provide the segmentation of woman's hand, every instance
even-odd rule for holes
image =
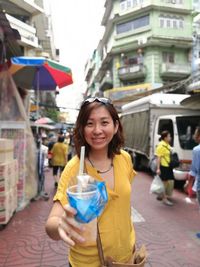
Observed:
[[[159,175],[161,174],[160,168],[159,168],[156,170],[156,174]]]
[[[76,215],[76,210],[69,205],[65,205],[64,208],[65,211],[60,219],[58,227],[58,232],[60,236],[60,238],[70,246],[74,246],[76,242],[77,243],[81,243],[85,242],[85,240],[81,235],[81,234],[84,230],[83,226],[74,219],[75,213]]]

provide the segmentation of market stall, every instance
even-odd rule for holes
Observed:
[[[18,166],[18,170],[17,193],[17,209],[21,209],[26,206],[29,201],[36,196],[37,192],[38,181],[37,177],[36,152],[35,144],[31,129],[29,124],[29,120],[27,117],[22,100],[19,94],[15,84],[12,79],[8,71],[4,71],[0,73],[0,137],[7,140],[5,144],[12,140],[13,144],[13,159],[17,161]],[[4,155],[5,149],[7,152],[7,144],[3,149],[2,145],[5,143],[1,141],[0,148],[1,154]],[[9,191],[9,187],[4,190]]]

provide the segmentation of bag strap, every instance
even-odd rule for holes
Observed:
[[[105,264],[105,260],[103,250],[101,239],[99,229],[98,222],[97,225],[97,244],[98,252],[100,260],[100,262],[102,266],[106,266]]]

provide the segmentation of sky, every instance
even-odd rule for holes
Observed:
[[[52,17],[54,35],[56,48],[60,48],[60,63],[71,68],[74,82],[73,85],[63,88],[59,91],[60,93],[57,97],[57,106],[72,108],[77,107],[81,100],[82,94],[86,88],[86,85],[84,81],[84,67],[87,60],[92,54],[94,50],[97,46],[103,34],[104,29],[101,25],[101,21],[104,13],[104,8],[105,0],[50,0],[50,6]]]

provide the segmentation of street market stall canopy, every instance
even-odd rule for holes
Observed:
[[[57,62],[45,58],[39,57],[12,57],[8,63],[9,71],[12,75],[15,82],[17,86],[28,89],[33,89],[41,91],[51,91],[56,90],[56,87],[62,88],[69,85],[73,83],[71,69],[62,65]]]

